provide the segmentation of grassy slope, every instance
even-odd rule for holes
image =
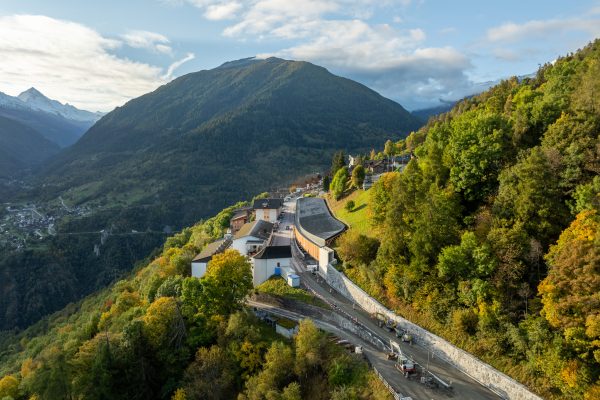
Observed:
[[[373,231],[373,228],[368,221],[368,206],[370,193],[369,190],[357,190],[338,201],[335,200],[329,196],[326,198],[329,206],[334,215],[354,230],[358,231],[362,234],[372,237],[376,236]],[[350,212],[345,209],[345,205],[349,200],[353,200],[355,203],[355,208]]]
[[[272,295],[279,297],[295,300],[321,307],[328,307],[323,301],[304,290],[297,288],[293,288],[288,285],[282,277],[273,277],[259,285],[256,289],[258,292]]]

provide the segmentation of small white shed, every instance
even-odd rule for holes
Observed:
[[[288,274],[287,278],[287,282],[289,286],[294,287],[299,287],[300,285],[300,278],[298,275],[294,274]]]

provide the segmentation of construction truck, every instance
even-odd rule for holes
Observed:
[[[414,362],[405,357],[399,357],[397,362],[394,366],[407,378],[411,375],[416,373],[417,371],[416,366]]]

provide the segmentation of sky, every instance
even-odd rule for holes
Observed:
[[[502,0],[354,0],[27,0],[0,0],[0,91],[13,96],[33,86],[49,97],[92,111],[109,111],[184,74],[216,67],[225,62],[242,58],[275,56],[288,59],[309,61],[328,68],[332,73],[358,81],[412,110],[434,106],[472,94],[500,79],[534,73],[539,66],[584,46],[600,35],[600,0]]]

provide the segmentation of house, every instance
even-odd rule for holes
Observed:
[[[267,245],[260,250],[257,254],[252,257],[252,263],[253,283],[256,287],[274,275],[282,275],[281,271],[290,269],[292,256],[290,246],[273,246]]]
[[[312,257],[318,261],[319,270],[326,275],[328,266],[334,262],[334,252],[329,246],[333,240],[346,230],[346,225],[334,217],[323,199],[307,197],[305,198],[299,198],[296,203],[296,208],[294,236],[298,244]]]
[[[231,233],[234,234],[238,232],[244,224],[250,221],[250,219],[252,212],[252,208],[248,207],[248,208],[237,209],[234,213],[230,220],[230,225]]]
[[[273,230],[273,223],[257,219],[257,220],[244,224],[233,237],[232,248],[236,250],[245,256],[253,254],[260,250],[269,238]]]
[[[191,265],[191,271],[192,277],[200,278],[204,276],[206,272],[208,262],[212,259],[214,255],[224,252],[232,243],[231,239],[223,239],[211,243],[205,246],[205,248],[192,260]]]
[[[273,222],[277,221],[278,217],[281,212],[283,204],[282,199],[274,198],[270,198],[268,199],[259,199],[255,200],[253,204],[253,208],[255,211],[255,216],[256,220],[262,220],[266,221]]]

